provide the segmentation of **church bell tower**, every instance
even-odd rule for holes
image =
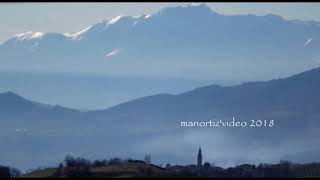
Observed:
[[[198,167],[201,167],[202,165],[202,155],[201,148],[200,146],[198,153],[197,159],[197,163]]]

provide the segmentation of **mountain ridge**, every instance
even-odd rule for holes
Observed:
[[[179,94],[157,94],[139,98],[107,108],[84,112],[60,106],[43,105],[23,98],[13,93],[0,94],[0,118],[1,122],[0,141],[7,143],[0,151],[0,161],[16,163],[18,167],[33,164],[44,164],[64,157],[66,152],[83,155],[94,156],[116,155],[121,156],[141,156],[148,152],[164,163],[169,159],[176,158],[177,162],[190,160],[190,155],[199,145],[207,150],[208,161],[222,159],[256,162],[277,161],[287,154],[289,148],[292,155],[311,150],[319,151],[320,86],[319,84],[320,70],[315,58],[319,56],[320,38],[319,24],[291,22],[277,16],[234,15],[228,16],[211,13],[207,7],[194,7],[187,9],[178,7],[156,14],[142,16],[138,18],[124,17],[102,22],[82,31],[67,35],[56,33],[42,34],[38,32],[31,32],[19,35],[20,41],[13,38],[0,46],[0,70],[20,72],[53,72],[57,74],[70,73],[104,73],[116,76],[143,77],[130,82],[129,86],[134,87],[138,81],[146,77],[151,79],[160,77],[168,81],[172,78],[192,80],[209,80],[220,81],[235,80],[249,82],[233,86],[222,86],[216,85],[204,86]],[[261,120],[275,120],[275,127],[240,128],[181,127],[181,122],[206,121],[213,119],[229,120],[233,118],[240,121]],[[86,85],[93,91],[85,91],[86,95],[96,93],[95,88]],[[43,92],[48,92],[50,87],[48,82]],[[129,93],[130,89],[124,88],[120,82],[120,87]],[[152,83],[146,83],[149,92]],[[62,93],[68,93],[61,86]],[[107,89],[105,93],[112,95]]]
[[[263,148],[263,153],[269,153],[268,160],[272,161],[288,154],[283,149],[291,148],[293,154],[311,150],[315,151],[320,149],[315,143],[319,134],[316,129],[320,127],[319,119],[320,105],[320,87],[318,83],[320,68],[316,68],[287,78],[263,82],[247,83],[240,85],[223,87],[214,85],[194,89],[177,95],[159,94],[136,99],[107,109],[85,112],[69,111],[59,106],[55,108],[39,106],[19,110],[18,105],[7,103],[0,108],[0,118],[2,125],[0,140],[5,142],[7,137],[11,139],[5,148],[1,150],[0,156],[3,161],[9,160],[24,167],[42,162],[49,157],[63,158],[65,152],[71,152],[85,154],[96,151],[96,156],[100,156],[106,153],[111,154],[123,154],[134,157],[147,151],[153,152],[154,156],[161,157],[160,162],[164,163],[167,157],[168,148],[172,150],[170,157],[177,155],[177,161],[185,155],[175,149],[184,148],[187,160],[188,154],[197,143],[202,144],[208,152],[212,150],[216,154],[207,156],[222,157],[219,159],[229,159],[228,152],[233,154],[232,159],[235,160],[235,154],[251,154],[240,158],[256,162],[260,155],[256,148]],[[237,120],[262,119],[275,119],[276,127],[272,128],[259,128],[245,129],[239,128],[186,128],[180,127],[180,121],[207,121],[211,119],[229,119],[233,117]],[[0,93],[0,105],[4,102],[2,97],[9,96],[11,100],[20,97],[13,93]],[[9,155],[13,148],[19,153],[28,154],[17,159]],[[207,138],[223,137],[223,141],[216,139],[212,141],[203,141]],[[175,143],[174,147],[167,145],[169,139]],[[225,154],[224,147],[231,148]],[[236,147],[237,153],[233,152],[232,147]],[[38,159],[33,157],[36,152]],[[305,142],[306,137],[311,141]],[[55,146],[58,141],[59,147]],[[84,144],[91,144],[85,147]],[[32,164],[29,158],[33,159]],[[133,150],[128,152],[128,148]]]
[[[206,13],[211,15],[228,16],[241,16],[246,17],[244,16],[261,17],[266,17],[266,18],[270,17],[274,19],[285,20],[283,17],[282,16],[270,13],[263,15],[248,14],[234,15],[226,15],[215,11],[208,6],[202,3],[202,4],[198,5],[176,6],[172,7],[168,7],[161,10],[152,14],[147,15],[143,14],[138,16],[131,16],[127,15],[117,16],[107,19],[105,19],[98,23],[89,25],[85,28],[79,31],[70,33],[62,33],[60,34],[66,37],[73,37],[73,38],[70,39],[78,39],[74,37],[77,34],[81,34],[86,32],[92,28],[96,25],[98,26],[100,24],[104,26],[105,27],[101,29],[106,29],[108,25],[118,23],[116,22],[120,20],[122,21],[126,19],[131,19],[131,24],[133,25],[135,20],[147,19],[152,16],[161,15],[168,13],[170,14],[171,13],[176,14],[175,11],[178,10],[185,11],[183,10],[190,11],[195,10],[201,13],[205,12]],[[47,34],[56,33],[51,32],[44,33],[35,31],[36,32],[30,31],[26,31],[28,32],[24,32],[14,35],[16,36],[7,40],[19,38],[18,39],[25,36],[24,40],[25,39],[35,39],[40,38]],[[303,20],[296,19],[292,20],[287,20],[285,21],[291,22],[304,23],[311,24],[319,24],[319,21],[312,20],[306,21],[308,20]],[[178,13],[178,15],[182,15],[180,14]],[[29,38],[32,37],[33,35],[33,38]]]
[[[298,81],[301,83],[305,82],[311,84],[309,83],[314,84],[317,80],[317,75],[318,73],[320,77],[320,67],[318,67],[307,71],[299,73],[296,74],[285,78],[273,79],[267,81],[263,81],[245,82],[237,85],[227,86],[222,86],[215,84],[199,87],[195,88],[179,94],[172,94],[166,93],[156,94],[139,98],[132,100],[126,102],[120,103],[120,105],[132,102],[133,101],[139,100],[143,100],[156,97],[156,98],[167,97],[182,96],[186,94],[192,93],[200,91],[206,91],[207,89],[212,90],[212,89],[221,90],[238,88],[245,87],[253,87],[251,88],[259,87],[266,88],[264,87],[269,86],[275,84],[280,84],[287,80],[294,81]],[[42,103],[41,103],[26,99],[19,95],[11,91],[8,91],[0,93],[0,100],[2,96],[11,100],[26,100],[31,102],[35,104],[40,104],[47,105]],[[56,107],[70,109],[77,110],[75,109],[66,107],[58,105],[48,105],[46,106]],[[109,109],[110,108],[105,108],[107,109],[93,110],[90,111],[101,111]],[[112,108],[119,105],[114,105],[116,106],[110,107],[111,108]],[[311,82],[307,81],[311,79],[312,80]],[[283,86],[288,85],[287,83]]]

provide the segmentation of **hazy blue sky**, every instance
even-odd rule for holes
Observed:
[[[56,32],[66,33],[78,31],[101,20],[120,15],[137,15],[154,13],[164,7],[181,5],[181,3],[0,3],[0,21],[1,25],[0,32],[0,43],[6,40],[16,34],[27,31]],[[225,14],[253,14],[262,15],[270,13],[280,15],[285,18],[288,19],[315,20],[320,21],[320,3],[207,3],[214,11]]]

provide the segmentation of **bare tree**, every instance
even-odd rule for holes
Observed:
[[[151,154],[150,156],[149,154],[145,156],[144,160],[147,165],[150,165],[151,163]]]

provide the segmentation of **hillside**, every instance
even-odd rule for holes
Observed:
[[[143,176],[146,171],[147,171],[148,167],[144,162],[126,162],[124,163],[108,165],[100,167],[91,167],[89,171],[90,177],[130,177]],[[31,177],[35,177],[39,178],[44,177],[56,177],[56,173],[58,169],[59,168],[43,168],[45,169],[37,170],[33,171],[33,172],[22,175],[22,177],[30,178]],[[152,166],[149,166],[149,171],[152,172],[156,174],[164,173],[164,169],[160,167],[154,165],[150,165]],[[61,170],[66,172],[66,167],[65,170]]]
[[[152,152],[155,158],[164,163],[171,159],[186,163],[189,155],[199,144],[215,152],[207,156],[218,163],[224,163],[229,159],[236,159],[241,162],[255,162],[265,160],[272,162],[291,155],[285,149],[292,148],[291,154],[298,154],[294,157],[301,161],[301,157],[296,157],[303,152],[315,152],[320,149],[318,141],[320,124],[318,120],[320,116],[320,88],[319,83],[320,69],[316,68],[287,78],[261,82],[252,82],[234,86],[223,87],[214,85],[198,88],[178,95],[160,94],[141,98],[131,101],[103,110],[83,112],[62,107],[45,105],[26,100],[12,93],[5,93],[0,95],[0,104],[4,105],[0,112],[2,123],[1,140],[6,142],[9,136],[10,140],[2,150],[3,161],[11,159],[18,164],[27,164],[34,154],[38,154],[37,159],[32,163],[37,164],[44,161],[53,162],[47,154],[56,154],[56,159],[63,158],[65,152],[73,152],[81,154],[89,154],[94,151],[96,157],[108,154],[116,154],[120,156],[124,154],[135,157],[141,156],[146,152]],[[180,121],[207,121],[211,119],[218,119],[229,120],[233,117],[241,121],[254,119],[275,120],[275,127],[235,128],[185,128],[180,126]],[[12,149],[16,149],[14,156],[23,153],[29,156],[14,158],[11,154]],[[268,153],[267,158],[260,155]],[[176,146],[171,146],[173,141]],[[211,141],[207,141],[211,138],[215,138]],[[237,157],[233,157],[236,152]]]

